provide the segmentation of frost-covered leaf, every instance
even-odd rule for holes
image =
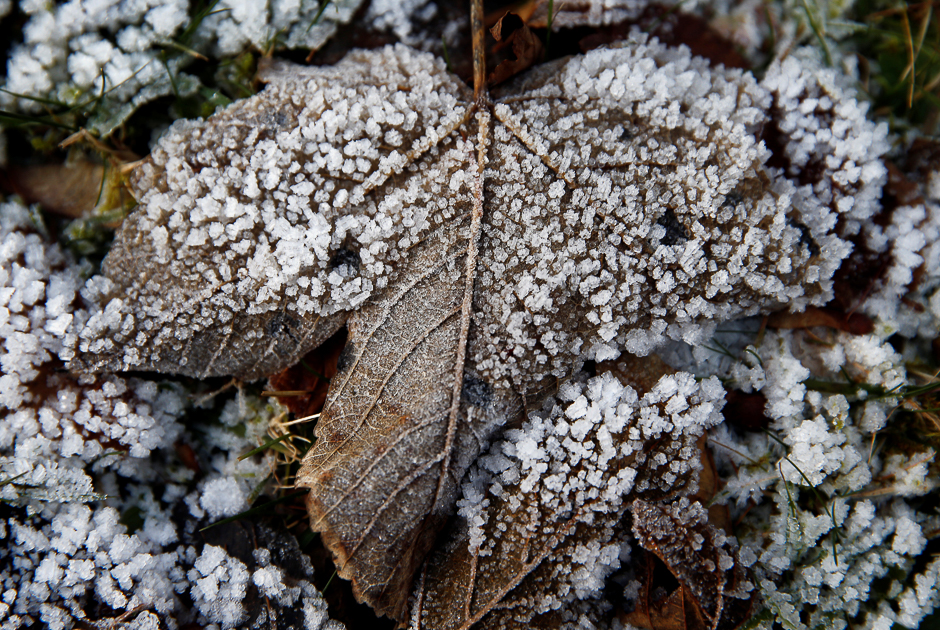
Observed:
[[[458,482],[492,432],[589,359],[607,361],[626,351],[644,356],[669,336],[695,342],[709,333],[714,321],[788,305],[798,309],[827,299],[833,271],[849,249],[831,230],[843,204],[795,203],[795,185],[768,165],[770,153],[757,137],[766,123],[770,94],[747,73],[710,67],[707,62],[638,35],[627,42],[538,69],[482,104],[434,58],[403,47],[353,53],[334,68],[304,68],[276,63],[261,72],[268,89],[204,121],[181,121],[170,129],[132,180],[141,206],[120,231],[101,276],[90,281],[84,296],[101,304],[81,333],[80,354],[72,367],[100,370],[143,369],[257,379],[290,365],[348,320],[349,339],[299,483],[310,488],[310,514],[359,596],[393,617],[403,616],[412,575],[452,505]]]
[[[535,617],[601,594],[605,578],[621,564],[620,521],[632,498],[664,499],[695,488],[700,464],[697,440],[707,428],[718,423],[724,390],[716,378],[697,383],[689,373],[666,374],[654,380],[648,391],[638,391],[616,379],[615,372],[631,372],[636,359],[590,380],[563,384],[557,400],[550,400],[541,412],[531,414],[520,430],[512,430],[472,468],[458,504],[460,520],[449,542],[430,558],[414,619],[414,628],[468,628],[479,621],[486,628],[525,628]]]
[[[724,629],[737,628],[746,618],[750,611],[753,587],[737,557],[737,542],[709,523],[707,511],[698,503],[691,503],[684,497],[671,504],[657,504],[638,499],[632,503],[633,530],[639,544],[659,558],[663,562],[681,586],[669,596],[656,598],[665,601],[651,602],[653,584],[644,584],[648,597],[642,599],[647,609],[636,612],[635,620],[639,620],[644,615],[651,621],[658,616],[651,608],[670,610],[676,613],[674,620],[682,623],[672,627]]]

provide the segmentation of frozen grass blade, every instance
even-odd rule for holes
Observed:
[[[215,527],[245,518],[268,514],[273,507],[287,502],[299,496],[307,494],[308,489],[301,489],[284,495],[276,499],[255,507],[249,509],[233,516],[218,521],[198,530],[202,532]]]
[[[254,449],[242,455],[238,459],[238,461],[242,461],[260,453],[279,444],[285,440],[289,439],[294,436],[286,434],[277,438],[271,439]],[[280,452],[286,453],[286,450],[281,450]]]

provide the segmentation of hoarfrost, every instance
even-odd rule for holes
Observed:
[[[584,360],[612,360],[625,351],[644,356],[669,338],[698,344],[719,321],[784,306],[797,310],[829,300],[833,273],[850,248],[838,231],[871,213],[881,178],[882,129],[864,120],[864,110],[822,70],[810,64],[800,86],[819,101],[822,120],[852,137],[852,154],[840,154],[841,140],[815,135],[817,111],[803,118],[779,76],[804,69],[784,62],[763,87],[747,72],[710,67],[706,61],[636,33],[623,43],[535,71],[475,111],[469,92],[432,57],[401,46],[351,54],[334,68],[302,68],[275,62],[262,71],[268,89],[204,121],[178,121],[132,178],[141,207],[124,223],[99,277],[88,282],[84,295],[97,306],[81,332],[76,368],[164,370],[202,376],[229,374],[252,380],[288,366],[349,320],[349,354],[318,425],[318,439],[297,479],[311,490],[310,513],[341,561],[341,574],[376,590],[378,610],[401,617],[418,555],[408,555],[434,533],[420,519],[445,512],[463,472],[509,410],[556,378],[566,379]],[[767,166],[772,153],[758,136],[770,124],[786,127],[800,141],[782,146],[791,172]],[[831,166],[813,186],[798,183],[799,169],[817,159]],[[390,503],[387,494],[407,481],[413,496]],[[840,191],[851,188],[860,201],[853,206]],[[372,400],[343,391],[376,391]],[[778,400],[782,415],[796,400]],[[350,500],[354,488],[370,498]]]

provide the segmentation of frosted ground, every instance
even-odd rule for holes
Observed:
[[[795,175],[810,162],[824,167],[818,184],[794,193],[846,207],[844,235],[879,256],[884,268],[853,309],[872,323],[863,333],[803,320],[793,327],[769,325],[760,317],[722,323],[708,343],[660,345],[660,355],[681,373],[668,386],[707,401],[720,398],[717,383],[765,405],[755,414],[765,430],[751,430],[709,415],[709,443],[723,486],[713,500],[728,507],[751,579],[760,596],[757,619],[762,627],[915,627],[939,604],[936,396],[916,396],[917,388],[936,382],[940,303],[940,161],[913,164],[905,155],[917,132],[889,133],[856,92],[854,57],[832,38],[833,68],[827,68],[818,48],[800,48],[761,79],[777,96],[788,158]],[[69,245],[61,220],[10,195],[0,205],[0,465],[0,536],[0,627],[100,628],[271,627],[335,628],[312,565],[284,521],[251,520],[255,540],[234,541],[224,528],[199,530],[287,492],[275,487],[285,468],[283,456],[274,448],[240,458],[284,431],[287,411],[256,386],[215,395],[197,381],[138,375],[73,375],[62,369],[88,316],[83,295],[93,295],[96,259]],[[187,54],[163,56],[165,42],[183,36],[195,10],[186,3],[72,2],[54,6],[28,1],[0,3],[0,16],[23,25],[22,36],[9,51],[1,103],[5,110],[42,117],[45,104],[27,97],[75,103],[104,88],[106,102],[87,118],[86,128],[107,137],[148,103],[200,93],[205,78],[187,73],[193,59]],[[356,18],[356,3],[332,3],[311,29],[320,8],[314,3],[265,3],[261,21],[242,2],[205,17],[185,47],[217,60],[245,51],[318,47],[354,18],[409,44],[433,49],[438,42],[423,33],[439,10],[430,2],[374,3]],[[473,524],[496,472],[537,470],[540,445],[552,426],[621,404],[646,405],[609,379],[593,381],[584,373],[561,390],[557,402],[493,445],[468,479],[459,509]],[[597,602],[606,583],[615,583],[627,603],[637,598],[641,587],[627,560],[635,550],[629,538],[586,559],[576,600]],[[761,66],[767,60],[755,2],[731,3],[713,22]],[[771,6],[780,22],[778,49],[814,43],[788,3]],[[888,207],[881,190],[889,180],[884,158],[902,166],[911,186]],[[1,147],[9,164],[20,158],[22,131],[8,131]],[[845,123],[834,133],[819,122],[820,109]],[[470,525],[470,545],[485,545],[484,536]],[[628,2],[621,19],[640,12]],[[532,475],[524,484],[547,483]],[[587,424],[572,434],[589,435]]]

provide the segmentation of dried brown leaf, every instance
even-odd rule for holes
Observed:
[[[488,78],[488,84],[495,85],[501,83],[529,68],[544,56],[544,48],[540,39],[523,21],[519,16],[513,13],[507,13],[491,28],[491,33],[497,42],[502,42],[504,37],[504,29],[510,32],[505,39],[506,43],[511,45],[515,59],[501,61]]]
[[[10,168],[11,183],[16,193],[29,203],[39,203],[46,211],[72,218],[85,218],[91,216],[97,207],[104,211],[123,207],[130,197],[124,188],[120,173],[114,168],[107,168],[101,164],[85,159],[74,159],[62,164]]]
[[[746,572],[737,559],[737,542],[709,523],[707,511],[698,502],[692,503],[685,497],[671,504],[654,503],[639,499],[632,503],[633,531],[639,544],[663,562],[682,587],[673,592],[668,601],[650,602],[647,609],[652,628],[679,627],[684,628],[733,629],[746,619],[750,611],[753,586],[747,579]],[[647,598],[654,589],[648,584]],[[680,609],[683,617],[678,618]]]

